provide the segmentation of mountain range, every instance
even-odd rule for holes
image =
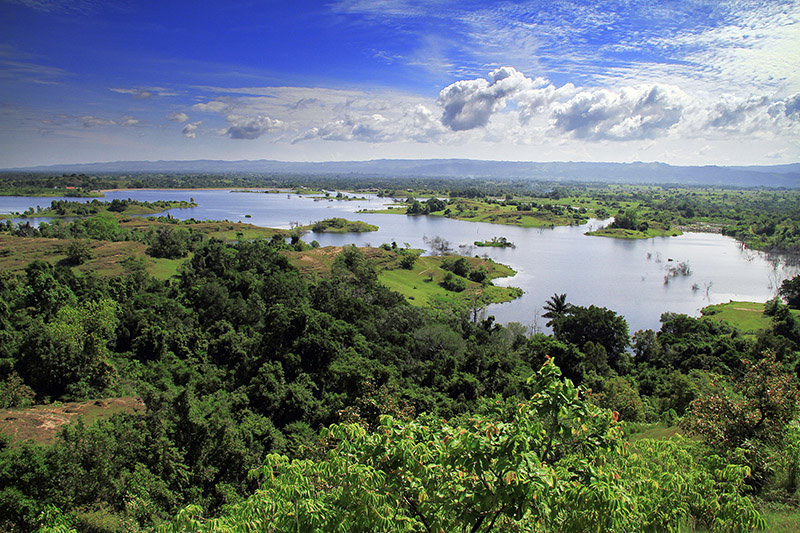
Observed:
[[[675,166],[662,163],[528,162],[460,159],[379,159],[366,161],[317,162],[290,162],[271,160],[251,160],[125,161],[77,164],[66,164],[9,169],[16,172],[71,173],[75,172],[92,174],[105,173],[247,173],[329,175],[393,176],[497,178],[557,181],[662,184],[800,188],[800,163],[770,166]]]

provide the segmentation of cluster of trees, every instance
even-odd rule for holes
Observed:
[[[22,276],[0,275],[0,398],[7,406],[138,394],[148,407],[144,413],[119,414],[104,422],[68,427],[53,445],[0,444],[0,527],[8,531],[53,527],[114,531],[164,526],[175,530],[208,529],[247,522],[257,529],[284,529],[289,520],[302,529],[460,528],[625,529],[636,523],[655,531],[690,522],[725,531],[743,530],[761,524],[751,495],[783,497],[796,491],[798,434],[790,428],[798,407],[795,359],[800,342],[798,322],[776,301],[774,327],[753,339],[709,320],[665,314],[660,332],[636,332],[631,340],[625,319],[606,308],[568,305],[565,295],[557,295],[546,305],[554,335],[530,334],[520,324],[498,325],[454,304],[418,309],[378,283],[375,268],[358,249],[349,246],[336,258],[330,278],[304,281],[281,252],[291,245],[276,239],[227,245],[215,240],[201,242],[175,281],[161,282],[149,277],[137,260],[126,261],[127,274],[117,277],[75,276],[69,267],[32,262]],[[684,427],[700,439],[626,446],[616,418],[629,421],[684,421]]]
[[[15,174],[5,173],[0,173],[0,190],[9,195],[49,195],[56,194],[71,197],[84,197],[89,196],[89,191],[114,188],[116,181],[103,177],[89,176],[82,173],[63,174],[59,176],[52,176],[30,173]]]
[[[409,200],[406,214],[422,214],[426,215],[430,213],[446,210],[448,204],[443,200],[433,197],[424,202],[421,202],[417,200]]]
[[[147,253],[153,257],[174,258],[186,257],[190,251],[194,250],[206,237],[204,233],[192,227],[193,220],[181,222],[171,218],[161,217],[154,219],[161,223],[143,228],[128,228],[121,226],[118,218],[106,211],[99,214],[69,221],[55,220],[40,223],[38,227],[26,222],[13,223],[9,220],[0,225],[0,231],[5,231],[15,236],[53,238],[71,240],[69,258],[73,263],[80,264],[89,257],[84,254],[89,250],[87,246],[81,245],[80,241],[90,239],[116,242],[125,241],[136,241],[148,244]]]

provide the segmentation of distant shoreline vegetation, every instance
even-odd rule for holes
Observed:
[[[132,215],[152,215],[176,208],[188,208],[197,207],[198,204],[192,201],[168,201],[160,200],[152,202],[129,199],[125,200],[114,199],[110,202],[94,200],[87,202],[83,202],[63,200],[54,200],[49,207],[42,208],[38,206],[35,208],[31,207],[22,213],[17,213],[5,216],[5,218],[16,217],[26,218],[33,217],[50,217],[54,218],[72,216],[90,216],[106,212],[111,212]]]

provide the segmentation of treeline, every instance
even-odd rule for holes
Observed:
[[[517,527],[528,530],[627,529],[641,523],[654,531],[689,523],[730,532],[763,524],[751,498],[784,499],[796,495],[800,437],[791,422],[797,415],[796,355],[800,344],[800,325],[782,302],[772,302],[773,327],[752,338],[709,320],[665,313],[660,331],[629,332],[624,318],[606,308],[571,306],[562,294],[546,304],[554,335],[530,334],[522,324],[500,325],[456,304],[417,308],[378,283],[375,268],[356,247],[347,247],[335,260],[330,277],[306,281],[281,253],[292,246],[282,238],[227,245],[215,240],[200,242],[176,279],[164,282],[150,278],[135,257],[125,262],[125,276],[75,275],[69,267],[35,261],[20,276],[0,273],[0,399],[5,406],[134,395],[144,398],[146,413],[114,415],[109,421],[67,427],[52,446],[23,443],[0,445],[0,528],[10,531],[30,531],[42,527],[102,531],[128,531],[168,524],[174,529],[230,527],[325,529],[475,529]],[[618,420],[630,423],[679,421],[697,439],[626,446]],[[449,268],[459,273],[465,266],[456,261]]]
[[[28,208],[21,216],[74,216],[85,217],[104,212],[124,213],[130,211],[134,214],[153,214],[175,208],[188,208],[198,206],[192,201],[167,201],[163,200],[151,201],[140,201],[129,198],[124,200],[115,199],[110,202],[94,200],[84,202],[64,200],[52,200],[50,206],[44,208],[40,206]]]
[[[89,176],[85,174],[63,174],[59,176],[54,176],[31,173],[18,174],[14,173],[0,173],[0,189],[3,195],[22,195],[29,196],[33,195],[52,196],[52,195],[82,197],[91,196],[90,191],[113,188],[115,181],[103,177]]]
[[[31,225],[29,221],[13,223],[10,219],[0,224],[0,232],[5,232],[13,236],[35,238],[53,238],[77,241],[96,240],[116,242],[135,241],[144,243],[148,246],[147,254],[153,257],[175,259],[185,257],[206,239],[205,233],[192,227],[199,221],[192,219],[181,221],[168,217],[149,217],[149,222],[156,222],[143,227],[130,228],[120,224],[120,220],[107,211],[85,218],[68,221],[55,219],[49,222],[42,222],[37,226]],[[277,240],[284,240],[282,236],[278,235]],[[83,243],[85,249],[89,244]],[[72,261],[79,263],[83,261]]]

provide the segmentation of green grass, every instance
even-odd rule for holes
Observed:
[[[379,281],[389,288],[403,295],[412,305],[421,306],[427,305],[434,299],[441,298],[454,301],[469,301],[477,295],[486,303],[498,303],[510,301],[522,295],[522,290],[512,287],[482,286],[478,283],[471,281],[467,281],[467,290],[458,293],[447,290],[440,285],[448,271],[441,268],[442,257],[419,257],[412,270],[399,268],[383,270],[379,275]],[[514,274],[513,270],[506,266],[492,262],[489,271],[489,278],[507,277]],[[469,262],[475,266],[480,262],[484,264],[489,262],[476,258],[468,258]]]
[[[647,239],[656,237],[671,236],[678,236],[682,234],[682,232],[678,230],[665,230],[653,229],[642,232],[642,231],[619,228],[605,228],[585,233],[587,234],[585,235],[606,237],[622,239]]]
[[[788,505],[766,504],[759,510],[767,524],[766,531],[773,533],[797,533],[800,529],[800,510],[796,507]]]
[[[154,258],[148,257],[148,272],[156,278],[161,280],[165,280],[177,275],[180,267],[182,264],[190,259],[192,254],[189,254],[186,258],[178,259]]]
[[[767,329],[771,326],[771,318],[763,314],[765,304],[754,302],[732,301],[725,304],[710,305],[702,310],[703,316],[715,321],[726,322],[745,333],[755,333],[760,330]],[[800,310],[791,310],[795,317],[800,318]]]

